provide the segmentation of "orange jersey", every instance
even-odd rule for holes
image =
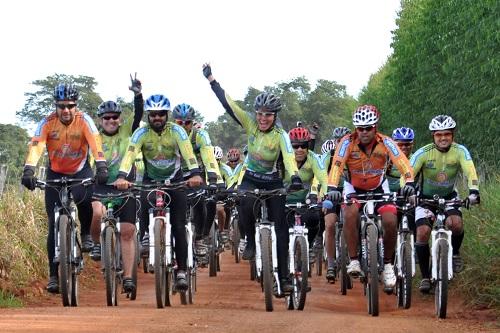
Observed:
[[[93,156],[96,161],[105,161],[100,135],[92,119],[88,115],[78,111],[75,114],[73,121],[67,126],[60,122],[55,112],[48,116],[40,122],[31,141],[28,154],[25,165],[30,166],[36,166],[39,159],[43,153],[45,146],[47,149],[50,169],[55,172],[70,175],[74,174],[82,169],[88,158],[90,148]]]
[[[338,145],[333,160],[333,164],[328,177],[328,185],[338,187],[345,165],[349,174],[347,179],[355,188],[368,191],[373,190],[380,186],[385,179],[386,169],[390,160],[395,165],[407,182],[414,182],[414,173],[408,159],[401,151],[395,142],[387,136],[376,132],[375,141],[371,152],[368,156],[360,147],[360,142],[357,133],[353,133],[343,138]]]

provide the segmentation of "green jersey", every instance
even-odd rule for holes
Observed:
[[[420,191],[423,196],[431,197],[435,194],[445,197],[450,195],[454,190],[459,170],[461,170],[468,180],[468,187],[472,190],[478,190],[478,178],[472,158],[468,150],[463,146],[453,142],[450,148],[447,152],[442,152],[437,149],[435,144],[431,143],[417,150],[412,156],[410,161],[415,173],[419,178]]]
[[[314,151],[309,150],[305,161],[299,168],[299,176],[304,184],[308,184],[311,185],[310,194],[318,195],[318,192],[326,193],[327,187],[327,175],[326,170],[318,155],[313,152]],[[307,194],[309,190],[305,189],[293,193],[287,196],[287,202],[291,203],[300,202],[304,202]],[[284,184],[291,184],[291,178],[288,172],[285,173]],[[313,183],[313,179],[318,179],[318,183]]]
[[[192,175],[199,175],[199,167],[186,131],[179,125],[167,122],[161,134],[156,132],[148,126],[137,129],[130,138],[128,148],[120,167],[120,176],[125,176],[130,172],[135,160],[137,154],[142,151],[145,170],[145,176],[155,180],[177,180],[182,178],[181,163],[181,157],[186,161],[188,169]]]

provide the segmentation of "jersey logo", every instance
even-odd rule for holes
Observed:
[[[48,136],[49,139],[54,140],[58,140],[59,138],[59,132],[57,131],[51,131]]]
[[[386,147],[388,147],[390,149],[394,156],[399,156],[399,152],[395,144],[391,139],[385,138],[383,141]]]
[[[344,157],[346,153],[347,147],[348,147],[350,143],[349,139],[345,139],[347,140],[344,140],[341,147],[340,148],[339,153],[339,157]]]
[[[146,127],[141,127],[134,132],[132,136],[131,141],[134,144],[136,144],[143,135],[147,133],[149,129]]]
[[[187,140],[188,137],[186,131],[181,126],[174,124],[173,123],[172,129],[179,135],[182,140]]]

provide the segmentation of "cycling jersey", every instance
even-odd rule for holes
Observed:
[[[304,184],[311,184],[310,190],[310,194],[318,195],[318,191],[322,197],[327,191],[327,175],[326,170],[318,155],[316,155],[313,151],[309,150],[306,158],[302,165],[299,168],[299,176]],[[308,190],[304,189],[287,195],[287,202],[291,203],[296,202],[303,202],[305,201]],[[288,172],[285,173],[284,184],[291,184],[291,178]],[[315,183],[314,184],[313,179],[318,179],[320,182]]]
[[[232,177],[231,175],[228,185],[227,183],[227,188],[230,188],[241,183],[244,174],[246,170],[246,157],[244,161],[239,163],[232,172]]]
[[[233,172],[231,168],[226,164],[222,162],[219,162],[219,170],[222,177],[227,187],[230,182],[231,178],[233,176]]]
[[[327,177],[328,180],[328,173],[330,172],[331,168],[331,162],[333,158],[332,152],[328,152],[326,153],[318,156],[326,171]],[[344,172],[341,176],[338,187],[337,188],[341,190],[343,187],[345,177]],[[316,176],[313,180],[312,186],[317,187],[319,186],[319,182]],[[322,197],[327,192],[320,192],[320,196],[318,197]]]
[[[388,181],[389,189],[392,192],[397,192],[400,190],[401,186],[401,174],[397,168],[393,167],[393,165],[389,165],[389,166],[386,173],[386,177]]]
[[[135,131],[130,139],[126,154],[121,164],[118,177],[123,178],[129,174],[134,163],[137,154],[142,151],[145,168],[145,176],[155,180],[172,180],[176,181],[182,179],[181,162],[181,156],[186,162],[191,176],[195,175],[199,175],[199,168],[190,142],[186,131],[179,125],[167,122],[162,132],[158,133],[148,126],[139,128]]]
[[[205,171],[207,181],[211,183],[214,182],[223,183],[223,180],[219,170],[218,165],[213,152],[213,147],[208,132],[203,129],[192,129],[188,135],[189,137],[189,141],[192,145],[193,151],[197,159],[197,162],[201,170],[199,171]],[[182,168],[184,176],[189,178],[190,171],[186,162],[183,158],[182,161]],[[217,179],[210,179],[215,178]]]
[[[453,193],[457,178],[459,169],[461,169],[468,181],[468,188],[472,190],[478,190],[478,178],[472,158],[466,147],[456,143],[452,143],[448,152],[440,152],[435,145],[431,143],[417,150],[412,156],[410,161],[412,166],[419,177],[420,191],[424,196],[430,197],[437,193],[440,196],[447,196]]]
[[[72,122],[68,126],[62,123],[55,112],[43,119],[39,124],[31,141],[25,165],[35,167],[44,151],[45,147],[47,148],[49,163],[49,169],[57,173],[68,175],[72,175],[82,170],[88,159],[90,150],[93,156],[96,161],[105,161],[100,135],[91,117],[83,112],[76,111]]]
[[[228,113],[240,123],[247,133],[248,137],[247,171],[268,175],[278,175],[277,163],[280,152],[282,153],[285,169],[293,175],[298,175],[298,171],[289,137],[285,130],[275,124],[271,130],[267,132],[263,132],[258,129],[258,125],[256,119],[247,112],[242,109],[227,95],[218,82],[214,80],[211,84],[212,89]]]
[[[414,182],[414,173],[407,158],[391,138],[380,133],[376,133],[371,151],[368,156],[361,146],[356,132],[342,138],[339,144],[334,156],[332,169],[330,171],[327,185],[337,187],[340,181],[344,167],[347,166],[347,181],[354,186],[354,188],[366,191],[370,191],[379,187],[385,179],[386,170],[389,160],[392,162],[403,175],[404,179],[408,182]]]

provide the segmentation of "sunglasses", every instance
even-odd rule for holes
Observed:
[[[376,126],[365,126],[361,127],[356,127],[356,130],[359,132],[366,132],[364,131],[368,132],[372,131],[375,127]]]
[[[307,144],[309,143],[292,143],[292,147],[295,149],[299,149],[299,148],[303,149],[307,149],[309,145]]]
[[[110,120],[110,119],[114,120],[118,120],[120,116],[118,115],[115,115],[111,116],[106,116],[100,117],[105,120]]]
[[[168,114],[167,113],[166,111],[160,111],[158,112],[150,112],[149,115],[151,118],[160,117],[164,117]]]
[[[270,117],[275,115],[276,114],[272,112],[268,112],[256,111],[257,116],[265,117],[267,117],[265,118]]]
[[[190,125],[192,122],[192,120],[184,120],[176,119],[175,122],[179,125],[183,126],[186,125]]]
[[[397,142],[397,145],[401,147],[411,147],[413,144],[413,142]]]
[[[56,104],[56,107],[59,109],[63,110],[67,108],[69,110],[70,110],[76,107],[76,104]]]
[[[228,163],[237,163],[240,161],[238,160],[228,160]]]

